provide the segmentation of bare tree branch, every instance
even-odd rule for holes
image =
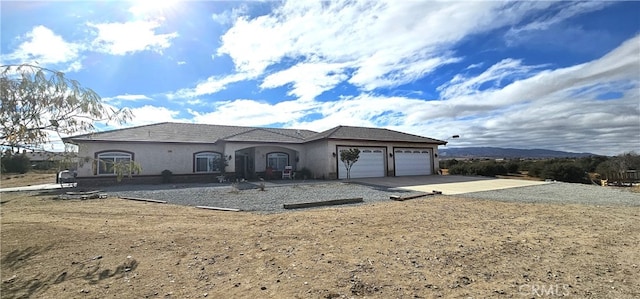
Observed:
[[[95,130],[94,123],[99,122],[115,122],[121,124],[130,120],[132,116],[130,110],[126,109],[115,110],[104,104],[98,94],[88,88],[82,87],[78,81],[66,78],[64,73],[35,65],[4,65],[0,67],[0,138],[3,143],[15,145],[20,144],[39,144],[48,142],[47,129],[58,133],[69,134]]]

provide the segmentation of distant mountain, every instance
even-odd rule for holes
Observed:
[[[441,159],[460,158],[575,158],[591,156],[596,156],[595,154],[589,153],[580,153],[559,151],[542,149],[521,149],[509,148],[487,147],[475,147],[453,148],[440,147],[438,151]]]

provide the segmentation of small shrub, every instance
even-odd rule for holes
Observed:
[[[518,173],[520,167],[519,163],[511,161],[506,163],[505,167],[508,173]]]
[[[476,161],[468,163],[459,163],[452,165],[449,169],[449,174],[458,175],[471,175],[490,176],[494,176],[500,174],[507,174],[507,170],[505,166],[501,164],[492,161],[488,161],[474,162]]]
[[[449,174],[454,175],[469,175],[468,170],[465,164],[461,163],[459,164],[451,165],[448,170]]]
[[[546,179],[551,179],[564,182],[575,183],[582,183],[586,182],[586,174],[584,170],[580,167],[570,162],[559,162],[557,163],[552,163],[545,166],[542,172],[543,177]]]
[[[236,194],[240,193],[239,184],[239,182],[236,178],[236,181],[231,184],[231,189],[230,193]]]
[[[24,154],[16,154],[6,153],[1,157],[2,170],[3,172],[14,173],[19,173],[23,174],[28,172],[31,168],[31,163],[29,158]]]
[[[448,169],[461,162],[455,159],[448,159],[446,160],[440,160],[439,163],[439,167],[442,169]]]
[[[305,167],[300,170],[296,172],[295,179],[300,180],[306,180],[311,178],[312,176],[312,171]]]

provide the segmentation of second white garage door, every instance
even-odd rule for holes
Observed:
[[[407,148],[405,149],[399,148],[394,150],[395,168],[395,175],[398,176],[423,175],[431,175],[432,173],[431,153],[430,149],[413,149]]]
[[[360,148],[360,156],[357,162],[351,167],[351,178],[383,177],[385,176],[385,167],[384,160],[385,156],[383,148]],[[347,179],[347,170],[340,158],[339,154],[341,150],[347,150],[352,147],[338,147],[338,177],[341,179]]]

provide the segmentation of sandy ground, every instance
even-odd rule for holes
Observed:
[[[191,207],[136,202],[113,198],[89,200],[53,200],[53,196],[30,193],[1,193],[1,272],[0,293],[2,298],[367,298],[434,298],[466,297],[533,298],[563,296],[574,298],[640,298],[640,209],[625,207],[509,203],[441,196],[398,202],[389,202],[360,206],[306,210],[277,214],[259,214],[202,210]]]
[[[39,171],[37,172],[30,172],[25,174],[11,173],[2,173],[0,176],[0,188],[7,188],[27,186],[45,184],[50,184],[56,182],[56,171]]]

